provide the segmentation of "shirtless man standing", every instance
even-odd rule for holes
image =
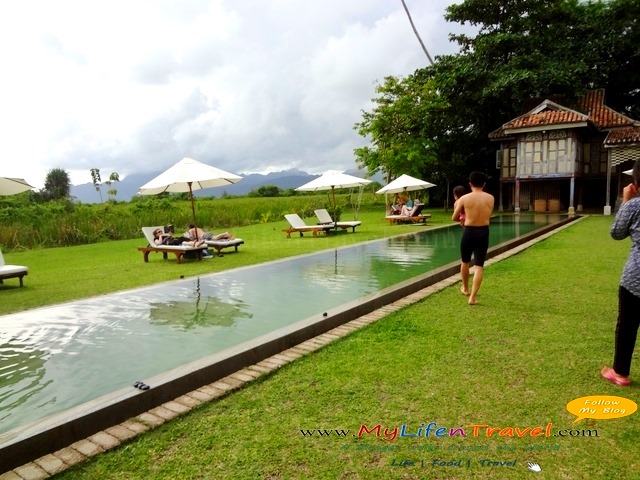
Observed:
[[[469,296],[468,305],[475,305],[477,301],[476,297],[483,279],[483,268],[489,244],[489,229],[490,219],[494,206],[494,197],[483,191],[486,181],[486,176],[481,172],[472,172],[469,177],[471,192],[459,198],[456,204],[452,217],[452,221],[460,221],[460,216],[464,212],[465,216],[463,233],[460,246],[461,256],[461,265],[460,269],[462,281],[461,291],[464,295]],[[469,278],[469,265],[473,254],[475,269],[471,292],[468,288]]]

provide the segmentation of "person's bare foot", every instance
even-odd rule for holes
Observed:
[[[461,286],[460,289],[460,291],[463,295],[468,296],[469,296],[469,292],[467,288],[466,290],[464,286]]]
[[[477,303],[475,296],[474,298],[470,297],[468,301],[468,305],[476,305]]]

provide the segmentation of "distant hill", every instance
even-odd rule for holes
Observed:
[[[287,171],[273,172],[265,175],[257,174],[240,175],[244,178],[236,184],[209,189],[199,190],[193,193],[199,197],[221,197],[225,194],[236,196],[242,196],[265,185],[274,185],[282,189],[296,188],[318,177],[296,169],[285,170]],[[138,174],[132,174],[111,186],[117,190],[116,199],[120,201],[128,201],[137,194],[139,188],[162,172],[142,175]],[[107,199],[107,185],[102,185],[102,199],[91,183],[79,185],[72,185],[70,194],[82,203],[99,203]],[[344,172],[355,176],[364,177],[364,173],[356,170]],[[378,177],[371,180],[382,181]]]

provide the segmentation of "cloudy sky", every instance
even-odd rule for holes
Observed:
[[[0,176],[22,177],[40,189],[50,168],[64,168],[75,185],[92,181],[88,170],[99,167],[104,181],[112,171],[124,178],[127,174],[159,172],[187,156],[238,174],[261,173],[296,168],[312,173],[355,168],[353,149],[367,143],[352,130],[363,110],[370,110],[376,84],[388,75],[406,75],[429,63],[412,30],[400,0],[26,0],[0,3],[0,134],[3,157]],[[432,57],[458,51],[447,35],[460,28],[444,21],[445,7],[453,0],[406,0],[416,25]]]

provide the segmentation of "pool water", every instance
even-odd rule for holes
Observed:
[[[0,317],[0,433],[78,405],[150,377],[247,341],[458,260],[461,229],[457,224],[446,228],[429,230],[239,269],[13,314]],[[554,221],[545,215],[514,217],[501,217],[492,221],[490,237],[491,246],[530,232]]]

